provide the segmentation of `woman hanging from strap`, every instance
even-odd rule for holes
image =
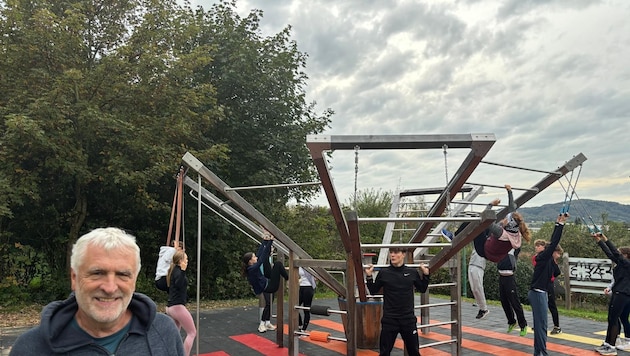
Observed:
[[[158,289],[163,291],[168,292],[167,279],[167,274],[173,260],[173,256],[177,250],[184,250],[185,246],[183,242],[179,240],[180,234],[180,228],[182,219],[183,191],[183,178],[185,174],[185,168],[181,165],[177,177],[177,182],[173,202],[166,244],[160,248],[155,275],[155,284]],[[171,239],[174,224],[175,226],[175,236],[171,243]]]

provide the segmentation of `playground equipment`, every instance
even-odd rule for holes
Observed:
[[[237,193],[239,189],[231,188],[190,153],[185,153],[183,163],[199,175],[198,184],[187,178],[184,183],[198,193],[199,210],[201,214],[201,201],[208,201],[215,209],[236,222],[255,236],[261,236],[259,225],[271,232],[279,243],[278,251],[288,256],[290,273],[289,286],[289,305],[297,305],[299,287],[297,269],[304,267],[339,296],[340,309],[347,313],[342,317],[346,336],[346,355],[355,355],[357,348],[374,348],[379,333],[382,304],[378,296],[368,296],[363,274],[363,249],[368,247],[361,245],[359,222],[382,222],[388,224],[382,246],[373,246],[386,251],[396,224],[403,222],[398,215],[401,200],[409,196],[433,194],[437,197],[422,219],[405,220],[416,225],[410,236],[407,247],[415,252],[408,255],[410,266],[419,261],[427,262],[431,271],[446,266],[451,269],[452,282],[438,286],[450,288],[451,302],[429,305],[427,292],[420,296],[421,323],[418,328],[426,333],[432,326],[451,325],[451,339],[439,343],[450,343],[452,355],[461,355],[461,280],[459,251],[495,221],[507,215],[507,207],[501,207],[499,211],[485,210],[474,216],[457,216],[471,203],[484,187],[490,188],[497,185],[466,182],[496,141],[493,134],[457,134],[453,135],[395,135],[307,136],[307,146],[317,170],[347,257],[345,261],[315,260],[289,237]],[[334,188],[325,157],[326,152],[337,150],[358,150],[358,146],[362,150],[420,149],[442,149],[446,153],[447,149],[469,149],[468,154],[453,175],[447,182],[445,187],[400,192],[395,200],[388,218],[359,218],[355,212],[343,212]],[[519,188],[523,193],[514,199],[518,207],[522,205],[584,162],[587,158],[580,153],[554,171],[540,171],[548,175],[530,188]],[[449,243],[437,245],[434,241],[441,226],[449,221],[456,222],[466,221],[470,223]],[[433,307],[450,307],[452,320],[434,324],[429,323],[429,310]],[[282,330],[283,326],[282,296],[278,296],[278,346],[283,346]],[[289,335],[295,335],[297,324],[297,309],[289,308]],[[202,177],[204,182],[211,184],[227,201],[217,198],[201,186]],[[330,274],[329,270],[345,270],[345,284],[340,283]],[[458,201],[454,209],[451,198],[460,193],[469,193],[463,201]],[[295,337],[289,339],[289,355],[295,355]],[[439,247],[440,251],[434,255],[427,254],[430,247]],[[430,290],[439,285],[428,285]],[[514,168],[505,164],[500,167]],[[431,346],[435,344],[426,344],[421,347]]]

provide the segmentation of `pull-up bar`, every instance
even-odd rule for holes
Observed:
[[[480,186],[498,188],[505,188],[505,186],[494,185],[478,183],[467,182],[467,184],[475,185]],[[519,188],[513,187],[510,189],[515,190],[521,190],[528,191],[539,192],[539,189],[537,188]]]
[[[358,218],[358,222],[421,222],[471,222],[480,221],[480,217],[368,217],[366,218]]]
[[[456,204],[471,205],[485,206],[489,204],[487,203],[479,203],[471,202],[463,200],[455,200],[451,201],[452,204]],[[507,205],[498,205],[496,206],[503,207],[507,207]]]
[[[411,243],[407,244],[361,244],[361,248],[411,248],[432,247],[441,247],[452,246],[452,243]]]
[[[561,173],[557,172],[553,172],[541,170],[526,168],[498,163],[491,162],[482,160],[480,163],[484,163],[486,164],[498,166],[523,170],[541,173],[557,175],[562,175]],[[473,183],[468,183],[471,184]]]
[[[248,186],[240,187],[225,187],[224,190],[226,191],[249,190],[259,189],[272,188],[294,187],[299,186],[314,185],[318,185],[322,183],[320,181],[316,181],[314,182],[292,183],[277,184],[271,185]]]

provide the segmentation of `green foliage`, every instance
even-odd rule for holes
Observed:
[[[60,295],[60,289],[46,260],[44,252],[38,252],[30,246],[18,244],[3,244],[0,244],[0,255],[4,256],[0,263],[0,304],[6,305],[12,303],[26,301],[43,302]],[[67,283],[61,289],[68,291]]]
[[[351,199],[347,202],[348,206],[346,210],[352,209],[356,211],[359,217],[365,218],[368,217],[379,217],[388,216],[391,209],[391,205],[393,200],[393,193],[387,191],[371,189],[357,191],[356,196]],[[380,243],[384,235],[386,224],[381,222],[376,223],[361,223],[359,228],[362,243]],[[374,251],[364,250],[368,252]]]
[[[333,218],[328,208],[314,206],[296,205],[289,206],[279,218],[277,225],[295,242],[314,258],[325,259],[345,259],[345,252],[343,247]]]
[[[143,267],[139,280],[139,289],[151,292],[153,271],[159,247],[165,240],[174,183],[173,176],[184,153],[190,151],[234,186],[316,180],[316,173],[304,143],[305,135],[321,133],[330,123],[331,110],[316,115],[314,103],[305,103],[306,55],[298,51],[288,28],[271,37],[262,37],[258,28],[262,12],[254,11],[244,19],[237,15],[232,2],[221,2],[205,12],[177,2],[130,0],[99,7],[89,0],[62,2],[17,0],[0,6],[0,27],[4,35],[0,40],[0,155],[0,224],[6,243],[21,243],[41,252],[50,274],[67,271],[69,251],[77,237],[95,227],[117,225],[134,233],[141,248]],[[208,297],[241,296],[249,287],[237,273],[244,240],[232,238],[239,234],[213,215],[204,212],[201,266],[193,268],[202,270],[202,292]],[[311,187],[247,192],[246,199],[272,220],[281,215],[288,198],[308,200],[318,188]],[[27,285],[39,290],[28,297],[68,295],[68,284],[49,283],[43,275],[20,285],[7,277],[4,282],[24,291]],[[196,204],[186,204],[185,226],[195,226]],[[193,265],[197,248],[193,237],[190,252]],[[68,280],[63,272],[58,280]]]

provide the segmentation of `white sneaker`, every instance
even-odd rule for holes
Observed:
[[[264,326],[266,329],[267,330],[271,331],[276,330],[276,326],[271,324],[270,322],[269,324],[265,324]]]
[[[263,333],[267,331],[268,330],[266,326],[263,324],[259,324],[258,331],[258,332]]]
[[[630,351],[630,343],[625,338],[621,338],[617,343],[616,345],[616,349],[624,351]]]

